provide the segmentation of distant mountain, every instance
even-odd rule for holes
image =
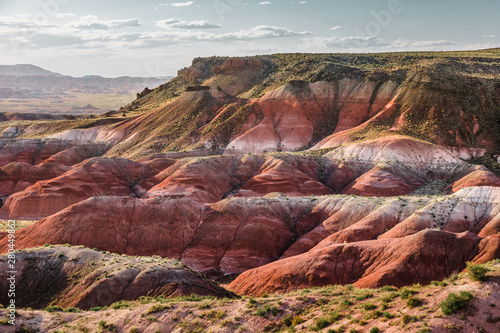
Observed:
[[[26,64],[18,65],[0,65],[0,99],[4,99],[0,105],[0,112],[16,112],[55,113],[59,114],[71,112],[86,113],[92,112],[99,113],[115,109],[130,102],[135,94],[155,88],[171,79],[172,77],[163,78],[147,77],[132,77],[126,76],[114,78],[108,78],[97,75],[88,75],[81,77],[74,77],[53,72],[34,65]],[[85,109],[85,105],[98,103],[96,109]]]
[[[49,71],[37,66],[30,64],[18,64],[16,65],[0,65],[0,75],[19,76],[62,76],[61,74]]]

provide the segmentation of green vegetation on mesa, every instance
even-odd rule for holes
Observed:
[[[323,81],[331,81],[348,77],[365,77],[369,79],[377,79],[386,78],[395,80],[401,83],[405,78],[405,73],[414,69],[432,68],[433,64],[440,63],[452,66],[453,71],[464,76],[487,78],[495,78],[495,73],[490,73],[492,69],[498,69],[500,65],[500,48],[474,51],[438,52],[413,52],[361,54],[321,54],[301,53],[266,55],[250,57],[261,61],[266,65],[261,77],[262,81],[256,79],[256,86],[252,89],[251,94],[244,92],[242,96],[253,98],[261,97],[265,92],[275,89],[290,81],[297,80],[312,82]],[[154,97],[155,103],[161,95],[165,101],[184,92],[188,85],[192,84],[177,77],[156,89],[152,92],[159,95]],[[209,58],[197,58],[193,60],[192,66],[202,71],[199,81],[205,81],[214,75],[213,67],[227,61],[231,57],[211,57]],[[153,96],[149,95],[131,105],[139,109],[153,100]]]
[[[293,81],[315,82],[322,81],[337,81],[347,78],[371,81],[380,86],[383,82],[392,81],[399,85],[399,93],[395,103],[397,110],[392,117],[374,122],[369,126],[351,134],[356,139],[373,138],[387,135],[396,118],[405,111],[404,125],[399,132],[430,142],[473,147],[481,145],[481,138],[486,135],[491,136],[496,143],[492,150],[500,150],[500,48],[487,50],[454,52],[415,52],[364,54],[280,54],[256,56],[251,58],[261,60],[264,65],[262,72],[237,97],[258,98],[268,92]],[[182,94],[192,84],[203,84],[207,81],[225,83],[224,78],[237,74],[214,74],[213,70],[214,66],[223,64],[229,57],[194,58],[192,66],[202,73],[195,82],[188,82],[181,75],[161,86],[148,95],[130,104],[127,109],[137,112],[145,112],[164,107],[174,98]],[[227,118],[234,123],[233,119],[229,113],[217,124],[211,124],[204,129],[204,133],[229,133],[223,120]],[[331,126],[322,131],[321,126],[315,129],[313,144],[332,133]],[[319,124],[330,125],[335,122],[325,119]],[[234,108],[234,115],[240,117],[240,108]],[[478,131],[474,130],[476,123],[480,125]],[[219,79],[213,80],[214,75]]]

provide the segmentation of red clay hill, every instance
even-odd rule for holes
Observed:
[[[34,221],[16,233],[17,249],[62,244],[92,248],[128,256],[156,256],[175,259],[213,278],[232,282],[228,287],[240,294],[259,295],[266,292],[283,292],[305,287],[355,283],[359,287],[400,286],[440,279],[465,268],[467,261],[485,262],[500,257],[500,118],[499,49],[470,52],[336,55],[285,54],[242,58],[195,58],[191,67],[180,70],[177,77],[150,92],[138,94],[138,99],[115,113],[77,119],[23,121],[6,119],[0,122],[0,172],[1,218]],[[128,294],[116,287],[108,301],[100,296],[104,287],[82,281],[65,290],[68,282],[58,279],[57,296],[46,300],[87,307],[141,294],[169,294],[158,286]],[[174,282],[184,291],[224,296],[210,281],[183,272]],[[120,278],[153,268],[137,261],[137,271],[121,270],[112,284],[121,285],[131,278]],[[53,263],[40,261],[45,252],[26,253],[26,260],[36,255],[42,273]],[[74,259],[96,257],[94,252],[66,250]],[[0,252],[8,252],[8,234],[0,231]],[[171,279],[170,267],[157,273],[161,281]]]

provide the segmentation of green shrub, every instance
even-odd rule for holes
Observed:
[[[330,315],[328,319],[332,323],[339,321],[344,315],[343,314],[338,312],[339,311],[335,311],[334,313]]]
[[[341,305],[344,306],[349,306],[353,304],[349,299],[344,299],[341,301]]]
[[[290,315],[285,316],[282,320],[282,324],[287,327],[293,326],[292,325],[293,317]]]
[[[63,310],[63,308],[59,306],[50,306],[46,307],[45,311],[50,312],[62,312]]]
[[[115,310],[117,310],[123,308],[128,308],[130,304],[128,302],[124,301],[114,302],[110,307]]]
[[[421,305],[422,303],[421,299],[416,297],[409,297],[406,303],[407,307],[412,308],[416,307]]]
[[[139,333],[139,330],[135,327],[131,327],[129,331],[129,333]]]
[[[414,290],[406,287],[404,287],[400,289],[401,300],[402,299],[407,299],[413,295],[417,293],[418,292]]]
[[[381,291],[388,292],[392,292],[397,290],[397,289],[391,286],[385,286],[381,288]]]
[[[293,317],[291,326],[295,326],[300,324],[304,322],[305,320],[299,315],[297,315]]]
[[[156,304],[158,305],[153,305],[147,310],[147,314],[150,314],[165,311],[163,310],[168,309],[171,307],[168,305]]]
[[[490,271],[490,270],[482,265],[478,265],[471,262],[467,263],[468,274],[469,278],[473,281],[483,281],[487,280],[486,273]]]
[[[315,331],[318,331],[331,325],[331,323],[327,318],[321,317],[317,319],[316,318],[315,325],[311,328]]]
[[[376,305],[372,303],[365,303],[361,305],[363,309],[368,311],[369,310],[373,310],[377,308],[377,305]]]
[[[364,300],[370,298],[372,298],[374,295],[371,293],[365,293],[367,294],[360,295],[356,297],[355,298],[356,301],[359,301]]]
[[[102,307],[94,307],[90,308],[90,311],[101,311],[102,309]]]
[[[392,314],[388,312],[384,312],[383,315],[384,318],[388,319],[392,319],[393,317],[393,315]]]
[[[453,314],[466,307],[466,302],[474,297],[470,292],[461,291],[459,296],[455,293],[450,293],[444,301],[439,304],[439,308],[440,307],[444,315],[449,315]]]
[[[376,333],[380,332],[380,329],[377,327],[372,327],[369,332],[372,333]]]

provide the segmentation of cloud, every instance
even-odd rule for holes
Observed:
[[[76,15],[72,13],[57,13],[56,16],[56,18],[67,18],[76,17]]]
[[[334,48],[367,48],[379,46],[385,46],[390,45],[381,39],[371,36],[353,36],[341,37],[333,36],[331,37],[320,37],[308,38],[303,41],[307,44],[306,45],[323,48],[329,49]]]
[[[497,36],[493,34],[491,35],[484,35],[481,37],[486,38],[494,38]]]
[[[340,26],[335,26],[329,29],[330,30],[332,31],[340,29],[342,27]]]
[[[273,26],[262,25],[249,29],[245,30],[241,30],[234,32],[223,34],[218,35],[216,39],[223,40],[229,40],[233,39],[240,40],[260,39],[271,38],[279,38],[283,37],[304,36],[311,35],[314,33],[307,31],[298,32],[285,28]]]
[[[272,5],[272,2],[264,1],[266,2],[260,2],[259,5]]]
[[[194,1],[187,1],[189,2],[184,2],[168,3],[160,4],[159,6],[179,7],[188,7],[194,4]]]
[[[162,28],[166,28],[189,29],[204,29],[219,28],[222,26],[218,25],[212,24],[207,21],[202,20],[186,21],[178,19],[172,18],[171,19],[161,20],[156,22],[156,26]]]
[[[303,36],[312,35],[312,33],[307,31],[298,32],[286,28],[270,26],[257,26],[250,29],[245,29],[227,33],[211,33],[200,30],[189,30],[171,29],[166,31],[146,32],[141,35],[136,44],[130,46],[135,47],[146,47],[150,48],[176,44],[190,44],[196,42],[220,42],[245,41],[291,37],[298,36]]]
[[[109,20],[99,20],[97,16],[93,15],[82,16],[78,21],[69,22],[68,26],[71,27],[84,30],[102,30],[117,29],[127,27],[135,27],[140,26],[140,21],[137,19],[131,19]]]
[[[449,46],[458,45],[455,42],[447,40],[425,40],[421,41],[415,40],[407,40],[399,39],[392,42],[391,45],[396,48],[412,49],[419,48],[427,48],[427,49],[445,46]]]
[[[75,36],[68,35],[64,35],[60,36],[61,35],[47,34],[44,33],[33,36],[32,42],[36,48],[42,48],[53,47],[68,46],[82,44],[86,43],[82,38]]]

